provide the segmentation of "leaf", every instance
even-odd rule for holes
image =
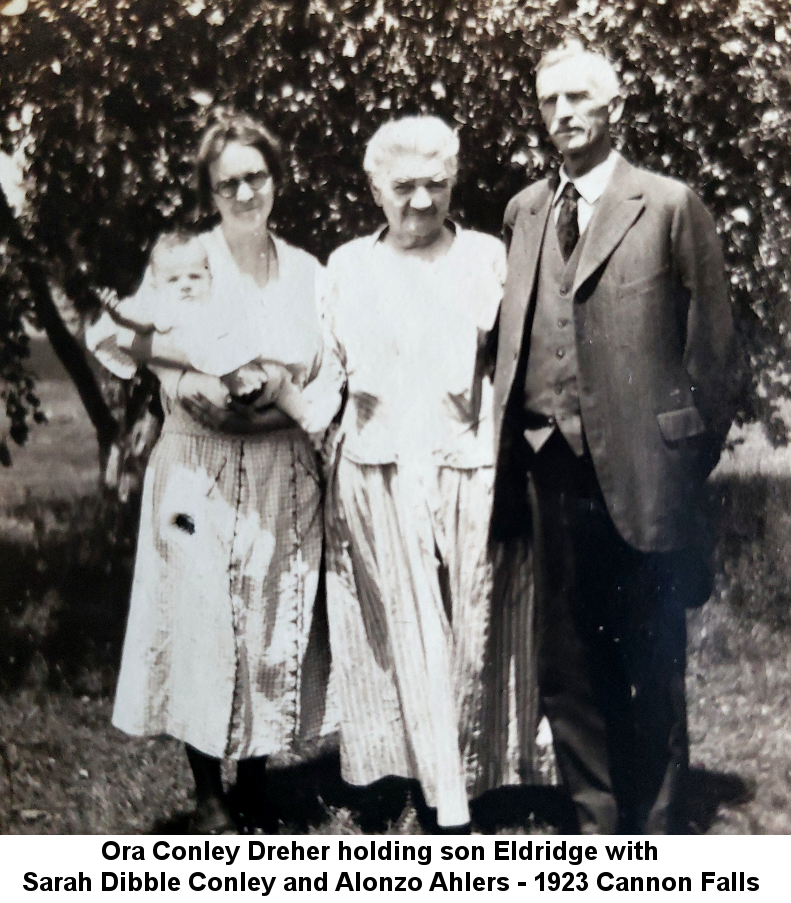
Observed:
[[[1,8],[0,9],[0,14],[7,16],[16,16],[24,14],[27,10],[28,6],[27,0],[12,0]]]
[[[361,167],[366,143],[379,123],[404,112],[431,111],[460,127],[462,166],[454,195],[454,211],[465,225],[499,235],[505,205],[516,192],[554,167],[557,158],[536,109],[533,74],[541,51],[568,32],[610,49],[629,96],[618,130],[618,146],[634,162],[690,184],[718,220],[730,272],[736,316],[753,366],[744,410],[769,422],[768,405],[756,394],[764,373],[791,370],[787,347],[791,279],[791,171],[785,124],[791,120],[791,8],[786,0],[642,3],[607,0],[554,3],[477,0],[352,0],[278,4],[250,0],[155,3],[124,0],[71,0],[35,4],[35,14],[22,15],[27,3],[0,1],[0,11],[17,16],[0,28],[3,71],[14,75],[0,81],[0,138],[9,149],[24,147],[28,194],[24,226],[51,279],[65,286],[85,315],[96,309],[95,297],[84,286],[113,286],[124,295],[136,289],[150,248],[159,231],[201,223],[191,165],[204,126],[218,102],[240,107],[272,126],[292,153],[273,213],[273,226],[283,237],[324,259],[339,243],[373,230],[381,221]],[[13,342],[33,318],[29,289],[15,262],[0,260],[0,381],[21,387],[22,349]]]

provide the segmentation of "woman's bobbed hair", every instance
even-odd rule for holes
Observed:
[[[202,212],[209,214],[215,212],[212,188],[209,171],[210,167],[221,155],[226,146],[233,143],[256,148],[263,156],[276,187],[282,183],[284,175],[283,154],[281,143],[265,126],[250,115],[226,109],[220,109],[215,112],[203,133],[195,161],[199,202]]]

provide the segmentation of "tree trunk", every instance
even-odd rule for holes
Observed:
[[[20,254],[20,267],[29,285],[38,321],[45,331],[55,353],[72,379],[87,413],[95,429],[102,459],[105,459],[118,432],[118,426],[103,395],[98,381],[88,362],[84,349],[66,327],[54,302],[45,271],[39,260],[32,242],[25,236],[0,186],[0,229]]]

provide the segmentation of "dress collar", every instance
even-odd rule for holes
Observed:
[[[374,244],[383,241],[387,234],[389,227],[390,226],[386,223],[373,233]],[[458,234],[460,228],[452,219],[447,219],[443,222],[455,236]]]
[[[259,291],[265,291],[270,284],[278,281],[282,278],[284,265],[287,265],[288,251],[288,245],[281,239],[270,231],[269,233],[274,251],[274,258],[276,278],[270,280],[263,288],[256,283],[252,276],[244,273],[240,270],[234,258],[223,231],[221,225],[217,225],[214,229],[204,234],[204,242],[209,248],[214,250],[215,256],[215,267],[218,263],[221,268],[236,274],[243,279],[250,279]]]

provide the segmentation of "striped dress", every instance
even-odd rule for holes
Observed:
[[[322,552],[322,497],[313,448],[306,434],[296,428],[257,436],[236,437],[207,429],[192,420],[164,388],[165,423],[146,472],[131,602],[112,723],[132,735],[170,734],[211,756],[241,758],[271,754],[298,754],[305,743],[327,730],[326,690],[330,664],[326,620],[316,603]],[[265,353],[288,365],[303,386],[314,372],[322,350],[315,294],[319,265],[312,257],[277,240],[278,277],[258,293],[261,322],[274,346]],[[240,277],[219,229],[204,236],[213,282],[238,289]]]
[[[487,380],[481,388],[478,419],[473,416],[476,357],[480,340],[493,325],[501,296],[505,267],[504,247],[495,238],[458,228],[449,252],[430,263],[395,253],[375,235],[353,241],[339,249],[328,262],[324,308],[327,333],[325,355],[333,355],[345,379],[348,398],[339,433],[337,457],[327,499],[328,610],[340,720],[343,777],[353,784],[367,784],[389,774],[418,779],[442,826],[469,821],[468,798],[497,785],[532,778],[532,740],[535,730],[535,685],[530,654],[533,598],[526,552],[519,567],[487,542],[493,487],[492,388]]]

